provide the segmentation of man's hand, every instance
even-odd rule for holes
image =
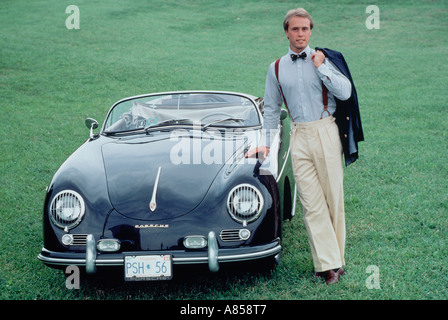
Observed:
[[[250,158],[255,156],[256,158],[260,158],[264,159],[268,156],[269,152],[269,147],[263,146],[261,146],[250,150],[246,152],[245,156],[246,158]]]
[[[324,61],[325,60],[325,56],[323,52],[319,50],[317,51],[311,55],[311,59],[313,62],[316,68],[320,67]]]

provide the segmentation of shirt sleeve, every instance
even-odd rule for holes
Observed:
[[[275,130],[278,130],[278,126],[280,119],[281,108],[283,100],[278,84],[275,74],[275,62],[270,65],[267,75],[265,87],[264,103],[263,126],[263,133],[265,141],[262,141],[262,145],[269,147],[271,143],[271,137],[273,139]]]
[[[323,64],[317,68],[317,72],[320,78],[329,91],[336,97],[341,100],[344,101],[350,98],[352,91],[352,89],[350,81],[326,58]]]

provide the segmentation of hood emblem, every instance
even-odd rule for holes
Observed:
[[[155,211],[156,207],[157,207],[156,198],[158,185],[161,172],[161,167],[159,167],[158,170],[155,182],[153,191],[151,200],[149,204],[149,207],[151,211]]]

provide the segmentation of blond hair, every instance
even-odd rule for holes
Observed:
[[[284,20],[283,23],[284,30],[287,31],[289,27],[289,22],[290,18],[294,16],[301,17],[309,19],[310,23],[310,28],[313,29],[314,22],[311,16],[305,9],[301,8],[296,8],[298,9],[293,9],[289,11],[288,12],[286,15]]]

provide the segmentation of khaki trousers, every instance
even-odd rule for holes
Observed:
[[[321,120],[305,123],[293,123],[291,135],[291,151],[293,170],[303,209],[303,216],[311,249],[315,271],[320,272],[345,266],[344,254],[345,242],[345,225],[343,179],[342,148],[336,123],[333,116]]]

